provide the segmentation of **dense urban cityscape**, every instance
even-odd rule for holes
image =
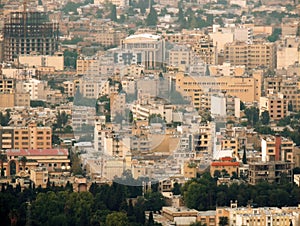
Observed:
[[[0,225],[82,226],[300,226],[300,9],[300,2],[295,0],[45,0],[0,0]]]

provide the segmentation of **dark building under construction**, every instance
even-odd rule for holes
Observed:
[[[58,49],[58,45],[59,27],[57,22],[50,22],[46,13],[36,12],[13,12],[8,15],[5,21],[3,34],[4,40],[4,61],[12,61],[20,55],[32,54],[49,55],[53,55]]]

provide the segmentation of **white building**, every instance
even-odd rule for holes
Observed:
[[[146,70],[147,69],[151,69],[158,68],[162,67],[163,63],[165,63],[165,42],[163,38],[161,36],[149,34],[139,34],[135,35],[132,35],[122,40],[122,48],[126,50],[130,50],[139,51],[142,53],[142,59],[141,61],[143,65],[145,65]]]

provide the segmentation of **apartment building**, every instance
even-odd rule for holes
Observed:
[[[200,57],[200,59],[204,61],[204,63],[211,65],[213,65],[217,64],[217,49],[213,42],[213,40],[208,37],[206,39],[202,39],[198,42],[193,44],[192,46],[192,50],[194,54]]]
[[[119,92],[114,92],[110,94],[110,106],[111,120],[113,120],[115,119],[117,115],[126,117],[125,116],[126,102],[126,94],[123,92],[117,93]]]
[[[201,31],[199,31],[184,30],[180,33],[170,34],[164,34],[164,37],[166,41],[174,44],[179,43],[177,44],[183,45],[188,44],[192,45],[201,41],[202,40],[207,40],[208,36]]]
[[[294,111],[299,111],[300,109],[300,93],[298,92],[299,88],[299,85],[297,76],[290,77],[286,76],[277,76],[273,77],[266,77],[264,80],[264,89],[266,93],[264,93],[268,96],[274,93],[279,93],[283,94],[283,98],[286,100],[287,104],[291,104],[293,112]]]
[[[91,74],[99,74],[99,59],[94,57],[84,57],[80,56],[77,58],[76,65],[76,73],[80,75]]]
[[[260,108],[260,114],[265,111],[268,111],[269,115],[271,120],[277,121],[287,116],[288,108],[288,104],[286,99],[285,99],[283,94],[271,94],[267,97],[261,97],[260,100],[259,104]]]
[[[75,94],[77,89],[76,85],[74,81],[64,81],[63,83],[64,93],[69,97],[73,97]]]
[[[190,48],[184,45],[176,45],[170,50],[169,51],[169,59],[168,65],[171,67],[176,67],[181,71],[182,71],[186,72],[188,68],[191,63],[192,52]]]
[[[234,42],[232,43],[227,43],[225,46],[224,57],[225,55],[225,61],[229,62],[233,65],[245,65],[247,69],[254,69],[263,66],[273,70],[276,68],[276,47],[274,43],[255,42],[248,44],[244,42]]]
[[[235,97],[230,96],[223,94],[215,94],[211,96],[211,108],[210,110],[212,115],[218,116],[229,117],[234,117],[239,118],[240,116],[240,99]]]
[[[78,87],[80,92],[84,97],[97,99],[98,98],[103,95],[110,94],[110,90],[109,81],[105,78],[100,79],[89,77],[84,77],[79,79]]]
[[[30,97],[30,100],[46,100],[47,98],[47,94],[46,90],[48,85],[47,86],[47,81],[43,81],[35,79],[34,80],[33,78],[26,81],[18,81],[16,85],[16,89],[26,93],[29,93]]]
[[[92,41],[93,43],[97,43],[103,46],[108,47],[121,45],[120,44],[121,39],[125,38],[125,33],[120,31],[116,31],[108,28],[106,27],[108,29],[98,31],[91,33],[91,36],[85,37],[84,40],[87,41]]]
[[[261,141],[262,159],[262,161],[283,161],[294,162],[293,155],[295,146],[294,142],[290,139],[284,137],[278,136],[274,136],[268,135],[270,136],[263,137]]]
[[[262,162],[264,161],[260,162],[249,162],[249,167],[248,180],[249,184],[254,185],[263,181],[266,181],[270,183],[279,183],[282,177],[283,174],[285,178],[291,182],[293,181],[293,176],[292,171],[294,167],[294,163],[288,162],[278,161]]]
[[[3,127],[0,127],[0,148],[3,149],[52,149],[52,129],[49,127],[40,127],[33,123],[25,127],[11,127],[7,126]]]
[[[265,225],[263,226],[272,225],[299,225],[299,220],[300,212],[299,207],[284,207],[280,208],[276,207],[263,207],[255,208],[250,206],[244,207],[238,207],[236,202],[232,202],[231,207],[217,207],[216,212],[216,218],[220,220],[220,217],[228,217],[228,224],[237,226],[250,225]]]

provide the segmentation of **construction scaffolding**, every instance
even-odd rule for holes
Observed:
[[[36,12],[12,12],[5,21],[4,26],[4,60],[8,61],[12,61],[20,55],[33,54],[49,55],[53,55],[58,49],[59,27],[58,22],[50,22],[46,13]]]

